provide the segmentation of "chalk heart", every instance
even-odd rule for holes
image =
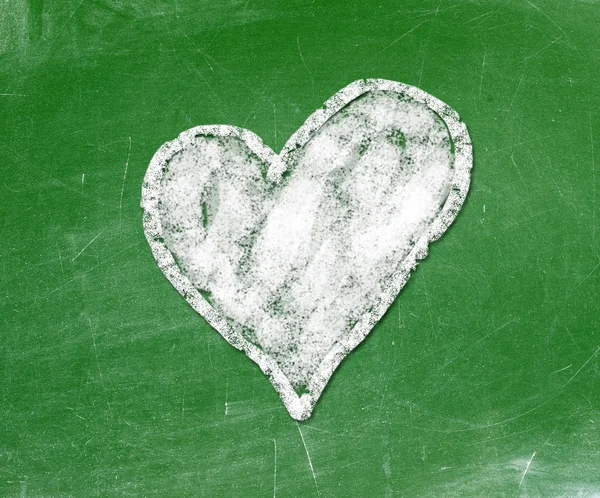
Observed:
[[[453,109],[420,89],[403,84],[384,80],[360,80],[339,91],[291,137],[278,155],[250,131],[232,126],[202,126],[185,131],[177,139],[162,146],[154,156],[145,177],[142,200],[145,233],[161,270],[188,302],[233,346],[245,352],[267,374],[294,420],[307,419],[336,367],[369,333],[400,292],[418,261],[427,255],[428,244],[442,235],[458,214],[468,190],[472,160],[471,144],[467,129]]]

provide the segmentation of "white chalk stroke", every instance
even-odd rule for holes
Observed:
[[[336,367],[370,332],[400,292],[418,261],[426,257],[429,243],[439,238],[456,218],[468,191],[473,150],[467,129],[453,109],[418,88],[396,82],[372,79],[354,82],[334,95],[295,132],[278,155],[250,131],[232,126],[201,126],[186,131],[160,148],[151,161],[143,186],[144,230],[159,267],[183,297],[233,346],[245,352],[268,376],[294,420],[307,420]]]

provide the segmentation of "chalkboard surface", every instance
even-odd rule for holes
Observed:
[[[202,496],[597,496],[600,492],[600,303],[600,84],[600,3],[592,0],[435,1],[289,1],[158,2],[14,0],[0,4],[0,494],[7,497]],[[225,342],[177,293],[157,267],[143,235],[140,204],[142,176],[157,148],[183,130],[200,124],[227,124],[250,128],[275,150],[331,95],[357,78],[387,78],[417,86],[455,107],[470,129],[475,158],[471,192],[454,226],[431,250],[391,309],[363,344],[342,363],[308,422],[295,423],[257,366]]]

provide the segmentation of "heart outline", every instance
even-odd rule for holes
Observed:
[[[458,113],[448,105],[420,89],[403,83],[380,79],[357,80],[334,94],[321,108],[314,112],[288,140],[278,155],[250,130],[228,125],[207,125],[194,127],[181,133],[176,139],[162,145],[152,158],[144,179],[141,205],[144,210],[144,233],[160,269],[176,289],[186,300],[229,344],[242,351],[259,366],[279,394],[291,417],[300,421],[309,418],[325,387],[342,360],[364,340],[398,296],[418,263],[427,256],[429,244],[439,238],[454,221],[464,202],[470,185],[470,173],[473,161],[471,140],[465,124],[461,122]],[[179,269],[171,252],[163,241],[159,207],[161,181],[169,160],[193,141],[198,135],[240,138],[268,167],[267,178],[277,184],[286,170],[286,161],[290,152],[306,144],[325,123],[347,104],[361,95],[376,89],[405,95],[426,105],[442,119],[447,127],[454,146],[453,174],[450,192],[442,208],[424,233],[388,280],[388,284],[378,303],[361,317],[348,334],[336,342],[324,358],[308,383],[306,392],[299,396],[281,369],[270,356],[233,329],[219,312],[210,305]]]

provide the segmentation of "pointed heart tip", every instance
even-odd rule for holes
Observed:
[[[282,400],[290,416],[296,421],[300,422],[305,421],[311,417],[315,404],[309,394],[303,394],[302,396],[298,396],[295,392],[291,392],[287,389],[284,389],[280,394]]]

